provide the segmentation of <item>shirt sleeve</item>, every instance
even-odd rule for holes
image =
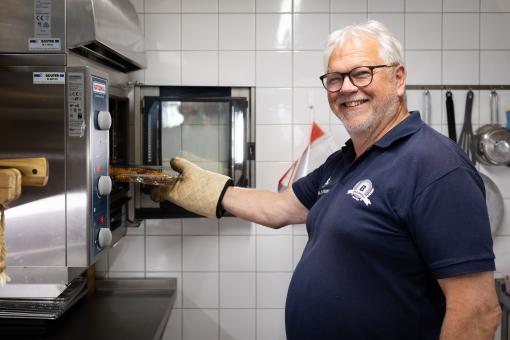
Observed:
[[[463,274],[495,270],[493,246],[487,209],[485,199],[485,192],[483,182],[475,170],[464,167],[460,167],[451,171],[429,185],[416,196],[412,204],[411,232],[421,253],[434,276],[439,279]]]
[[[309,210],[310,210],[317,200],[318,195],[318,191],[321,183],[323,170],[326,165],[323,164],[305,177],[303,177],[292,184],[293,191],[302,204]]]

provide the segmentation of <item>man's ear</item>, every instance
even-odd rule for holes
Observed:
[[[402,96],[401,97],[405,95],[405,90],[407,75],[404,65],[398,65],[395,71],[395,78],[397,86],[397,92],[398,96]]]

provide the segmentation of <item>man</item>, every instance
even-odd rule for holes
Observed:
[[[231,187],[228,177],[205,171],[182,159],[172,159],[172,166],[183,173],[183,179],[172,188],[158,188],[152,195],[157,200],[168,199],[202,215],[220,217],[223,208],[238,217],[275,228],[306,221],[309,239],[289,286],[286,307],[286,329],[288,339],[396,339],[491,340],[499,323],[500,311],[493,280],[494,257],[482,181],[469,160],[454,143],[422,122],[418,112],[408,112],[405,100],[406,75],[400,44],[380,23],[370,21],[365,24],[347,27],[330,35],[325,52],[326,74],[321,77],[332,110],[343,123],[351,138],[341,150],[331,155],[323,165],[282,193]]]

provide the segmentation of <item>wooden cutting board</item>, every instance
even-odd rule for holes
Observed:
[[[0,169],[0,205],[5,205],[10,202],[17,199],[21,194],[22,175],[20,171],[11,167],[10,169]]]
[[[29,186],[44,186],[47,184],[49,167],[47,159],[43,157],[37,158],[29,158],[7,159],[0,159],[0,168],[14,168],[21,172],[22,178],[22,185]]]

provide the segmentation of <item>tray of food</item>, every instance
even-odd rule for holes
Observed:
[[[158,166],[140,166],[131,165],[127,166],[111,166],[109,170],[109,174],[112,180],[120,182],[130,182],[153,185],[163,185],[172,186],[180,179],[180,174],[174,171],[170,167]]]

